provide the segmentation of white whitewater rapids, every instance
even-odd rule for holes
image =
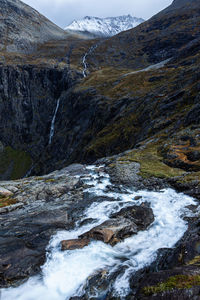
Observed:
[[[118,276],[112,288],[115,296],[123,299],[130,292],[129,283],[130,276],[136,271],[153,262],[156,258],[157,250],[161,248],[172,248],[183,235],[187,228],[187,223],[182,219],[183,215],[187,215],[190,212],[185,207],[195,203],[194,199],[183,194],[179,194],[170,188],[159,192],[143,191],[136,192],[128,190],[124,193],[106,192],[106,187],[111,184],[109,180],[109,176],[96,167],[87,167],[90,171],[91,175],[84,179],[87,184],[92,186],[85,191],[100,196],[107,196],[106,201],[93,203],[84,213],[80,218],[75,229],[71,231],[59,231],[52,239],[48,247],[47,258],[46,262],[42,268],[40,275],[30,278],[27,282],[16,288],[2,289],[2,300],[66,300],[73,296],[81,296],[84,292],[84,286],[87,278],[99,270],[106,269],[109,273],[116,269],[125,270],[122,274]],[[102,242],[96,241],[91,242],[87,247],[78,250],[61,252],[60,247],[61,240],[74,239],[81,234],[100,224],[109,218],[109,214],[120,211],[124,207],[132,206],[136,204],[140,205],[144,201],[150,202],[155,218],[154,223],[146,230],[138,233],[113,247]],[[93,224],[79,226],[80,222],[91,217],[96,220]],[[143,198],[136,201],[134,198],[139,195]],[[120,257],[126,257],[122,261]]]

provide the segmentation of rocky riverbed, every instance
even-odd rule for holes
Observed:
[[[1,186],[6,188],[13,193],[9,196],[9,200],[13,199],[16,204],[0,208],[1,238],[1,245],[0,249],[1,257],[0,275],[1,281],[1,286],[7,286],[36,273],[40,270],[40,266],[45,262],[45,250],[51,237],[59,229],[69,229],[73,224],[73,214],[69,214],[69,208],[73,210],[72,206],[76,205],[78,201],[83,200],[83,189],[80,178],[76,178],[76,173],[80,173],[84,174],[85,171],[83,166],[72,166],[61,171],[55,172],[46,176],[29,178],[17,181],[1,182]]]
[[[15,181],[1,182],[1,198],[16,202],[9,206],[2,207],[0,213],[1,228],[0,243],[1,260],[0,273],[2,292],[2,299],[92,299],[97,296],[101,299],[145,299],[151,297],[155,293],[162,297],[170,294],[173,300],[178,295],[177,288],[181,290],[184,295],[189,293],[193,296],[197,293],[199,253],[198,220],[198,203],[192,198],[183,194],[179,194],[169,188],[163,190],[165,182],[155,178],[150,180],[142,181],[138,174],[140,168],[138,164],[130,164],[126,171],[116,167],[118,157],[104,159],[105,167],[100,160],[96,166],[90,167],[76,164],[42,177],[31,177]],[[183,285],[179,286],[180,276],[185,276]],[[167,282],[165,287],[160,287],[160,280]],[[173,281],[172,287],[168,288],[168,279]]]

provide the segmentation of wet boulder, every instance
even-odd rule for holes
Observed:
[[[135,206],[124,208],[119,212],[112,215],[111,214],[111,218],[100,225],[95,227],[89,231],[78,237],[82,239],[98,240],[111,245],[112,246],[137,233],[141,230],[145,230],[154,220],[153,212],[151,208],[146,204],[144,203],[140,206]]]
[[[129,220],[125,220],[122,218],[119,219],[109,220],[87,232],[80,236],[80,238],[89,238],[89,239],[102,241],[113,246],[125,238],[137,233],[137,226]]]
[[[13,193],[9,190],[2,187],[0,187],[0,196],[2,197],[6,197],[13,196]]]

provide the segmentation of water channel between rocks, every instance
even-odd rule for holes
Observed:
[[[183,194],[179,194],[170,188],[159,192],[145,191],[134,191],[123,188],[124,192],[109,192],[106,187],[111,185],[110,180],[108,175],[101,171],[101,167],[90,166],[86,168],[90,170],[90,175],[84,178],[85,183],[89,186],[85,192],[101,196],[106,196],[106,201],[100,202],[94,202],[90,207],[86,208],[83,214],[77,222],[75,230],[69,231],[59,231],[51,240],[48,247],[46,263],[42,266],[40,275],[31,278],[19,287],[6,289],[2,289],[2,300],[66,300],[73,296],[80,296],[84,294],[84,288],[87,278],[100,270],[106,270],[109,274],[118,271],[118,275],[109,288],[115,296],[123,299],[130,292],[129,281],[130,277],[138,270],[151,263],[156,259],[157,250],[161,248],[172,248],[183,235],[187,228],[187,224],[183,219],[183,215],[186,215],[188,211],[185,207],[195,203],[194,199]],[[80,235],[107,220],[112,213],[118,212],[123,208],[135,205],[139,205],[144,202],[148,202],[153,210],[155,219],[152,225],[146,231],[141,231],[137,234],[112,247],[109,245],[99,241],[92,241],[89,245],[82,249],[62,252],[60,248],[60,242],[63,240],[76,239]],[[93,223],[81,226],[80,224],[86,219],[94,219]],[[138,200],[133,199],[137,196],[143,196]]]

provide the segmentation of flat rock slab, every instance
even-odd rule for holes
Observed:
[[[61,249],[62,251],[67,250],[73,250],[80,249],[84,248],[84,247],[89,245],[90,241],[90,239],[73,239],[75,240],[70,240],[62,241],[61,245],[62,245]]]

